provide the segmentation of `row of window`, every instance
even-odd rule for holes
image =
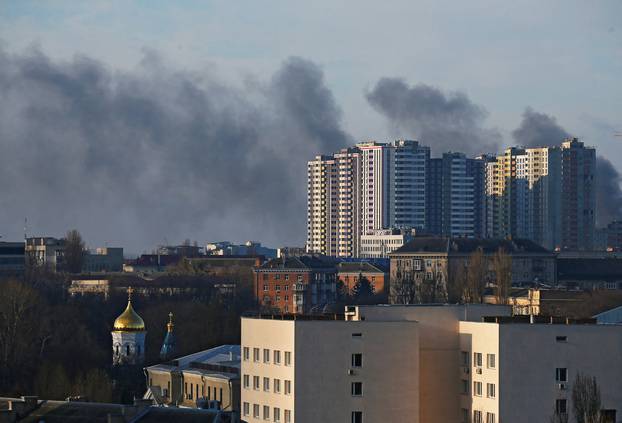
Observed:
[[[484,413],[483,411],[479,410],[473,410],[473,416],[472,423],[495,423],[496,421],[494,413],[488,412]],[[471,423],[470,415],[470,411],[467,409],[462,409],[462,423]],[[485,416],[485,421],[484,419]]]
[[[279,280],[281,279],[281,275],[279,273],[276,273],[272,275],[274,280]],[[269,279],[269,275],[268,273],[264,273],[262,277],[264,281]],[[303,280],[303,276],[302,274],[296,274],[298,282]],[[284,274],[283,276],[284,280],[289,280],[289,274]]]
[[[483,367],[483,354],[478,352],[473,352],[473,367]],[[496,368],[496,358],[495,354],[486,354],[486,367],[490,369]],[[469,367],[469,352],[461,351],[461,365],[465,367]]]
[[[274,377],[272,385],[273,392],[277,394],[281,393],[281,380]],[[270,392],[271,388],[270,377],[263,377],[263,392]],[[284,395],[291,395],[291,380],[283,380],[284,384]],[[243,377],[243,389],[250,389],[250,381],[251,375],[245,374]],[[260,390],[260,376],[252,376],[253,380],[253,390]]]
[[[281,364],[281,350],[272,350],[272,358],[273,364],[277,365]],[[270,349],[263,348],[263,363],[269,364],[271,359],[271,353]],[[291,361],[292,357],[291,352],[287,351],[284,351],[284,366],[291,366]],[[253,348],[253,362],[260,362],[261,348]],[[243,361],[250,361],[250,347],[243,347]]]
[[[263,416],[260,415],[261,408],[259,404],[253,404],[252,416],[257,419],[262,418],[267,421],[270,421],[272,415],[272,422],[281,422],[281,409],[278,407],[273,407],[271,411],[270,406],[264,405],[263,408]],[[291,423],[291,410],[285,409],[284,408],[283,413],[284,423]],[[250,405],[248,402],[244,402],[242,411],[244,416],[250,416]]]

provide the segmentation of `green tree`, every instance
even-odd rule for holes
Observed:
[[[590,377],[579,372],[574,381],[572,391],[572,404],[575,418],[578,423],[600,423],[601,396],[600,390],[595,377]]]
[[[373,298],[374,294],[374,288],[366,277],[359,273],[357,281],[352,289],[352,298],[354,302],[358,304],[362,304],[368,302]]]
[[[81,273],[84,264],[86,251],[85,244],[78,230],[73,229],[68,231],[65,237],[65,250],[64,257],[66,270],[71,273]]]

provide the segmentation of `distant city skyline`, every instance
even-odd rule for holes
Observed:
[[[438,2],[396,2],[389,7],[373,2],[321,2],[312,4],[198,2],[100,3],[9,1],[0,5],[0,210],[0,233],[5,241],[22,239],[24,217],[29,219],[29,236],[61,236],[70,228],[80,229],[90,246],[118,245],[136,253],[189,238],[200,242],[217,239],[258,240],[269,246],[303,245],[305,237],[305,192],[306,162],[315,156],[366,140],[416,139],[431,147],[433,158],[449,150],[472,154],[501,152],[503,148],[560,130],[593,146],[618,169],[622,169],[622,139],[613,135],[620,130],[622,50],[621,2],[607,1],[595,5],[578,2],[500,4],[478,1],[461,4]]]

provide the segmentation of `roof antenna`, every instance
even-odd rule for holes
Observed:
[[[24,239],[26,242],[27,238],[27,217],[25,217],[24,220]]]

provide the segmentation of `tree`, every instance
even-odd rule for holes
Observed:
[[[577,423],[596,423],[600,422],[601,397],[600,390],[595,377],[590,377],[581,373],[578,373],[573,384],[572,393],[572,404],[575,417]]]
[[[480,247],[470,255],[466,271],[466,289],[469,302],[474,303],[481,303],[486,285],[487,261],[484,255],[483,251]]]
[[[552,423],[568,423],[568,414],[566,413],[561,413],[557,410],[554,410],[553,415],[550,417],[549,422]]]
[[[352,289],[352,298],[356,304],[363,304],[370,301],[374,295],[374,288],[366,277],[359,273],[358,279],[356,283]]]
[[[419,297],[419,292],[413,271],[401,269],[398,269],[394,277],[392,277],[390,284],[390,304],[415,304]]]
[[[512,258],[507,254],[503,248],[500,248],[495,254],[492,260],[492,265],[496,280],[496,293],[498,304],[507,304],[511,289],[512,275]]]
[[[65,257],[64,255],[66,270],[71,273],[80,273],[83,267],[85,256],[85,244],[78,230],[74,229],[68,231],[65,237]]]

